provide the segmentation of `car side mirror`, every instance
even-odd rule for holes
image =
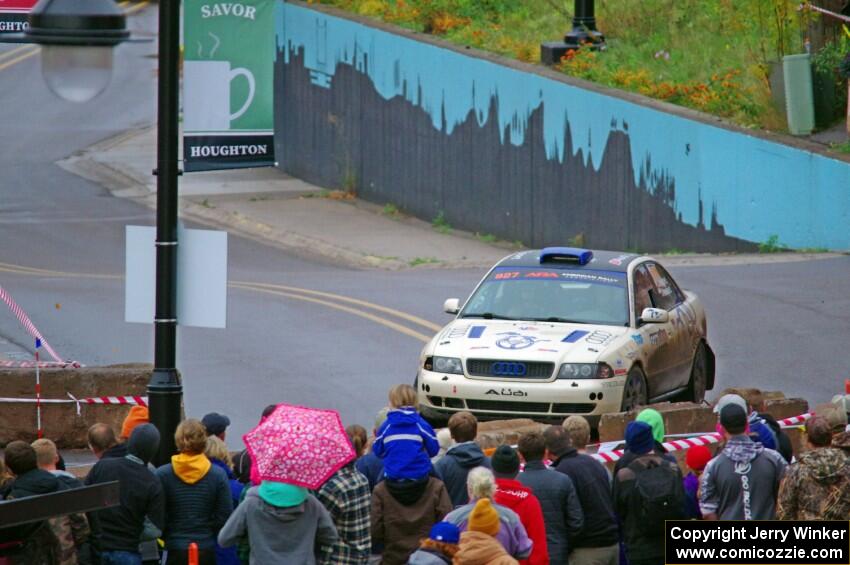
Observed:
[[[455,315],[459,312],[460,306],[458,298],[450,298],[445,301],[443,305],[443,309],[445,313]]]
[[[653,324],[654,323],[666,323],[669,319],[669,314],[666,310],[657,308],[645,308],[642,312],[640,318],[640,322]]]

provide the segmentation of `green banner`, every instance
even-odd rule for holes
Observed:
[[[191,171],[266,166],[274,165],[273,116],[274,14],[275,0],[242,0],[234,3],[210,0],[185,0],[183,24],[184,51],[183,80],[184,170]]]

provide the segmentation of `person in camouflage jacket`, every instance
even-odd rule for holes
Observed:
[[[778,501],[777,518],[781,520],[846,520],[850,513],[850,461],[844,451],[832,446],[832,433],[829,423],[822,417],[813,417],[806,424],[808,443],[811,450],[800,455],[797,462],[788,469],[779,491]]]

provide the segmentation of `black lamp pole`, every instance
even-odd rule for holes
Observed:
[[[559,63],[564,55],[571,51],[576,51],[586,45],[592,50],[601,50],[606,48],[604,35],[596,29],[595,8],[595,0],[574,0],[574,16],[572,22],[572,29],[565,34],[563,41],[546,42],[541,44],[541,63],[548,65],[555,65]]]
[[[182,388],[176,367],[177,293],[177,252],[178,164],[179,40],[180,0],[164,0],[159,3],[159,50],[157,158],[157,203],[155,336],[154,369],[148,388],[150,420],[160,431],[161,439],[159,451],[153,462],[157,465],[168,463],[172,454],[176,453],[174,433],[181,418]]]

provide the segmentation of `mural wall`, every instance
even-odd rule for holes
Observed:
[[[663,251],[674,248],[698,251],[750,250],[775,234],[787,246],[850,249],[850,163],[661,111],[631,101],[586,90],[537,73],[523,71],[293,3],[279,3],[276,17],[277,51],[275,66],[275,142],[279,165],[289,173],[324,186],[352,188],[362,197],[379,203],[388,202],[427,220],[442,213],[450,225],[532,245],[564,244],[575,237],[590,247]]]

